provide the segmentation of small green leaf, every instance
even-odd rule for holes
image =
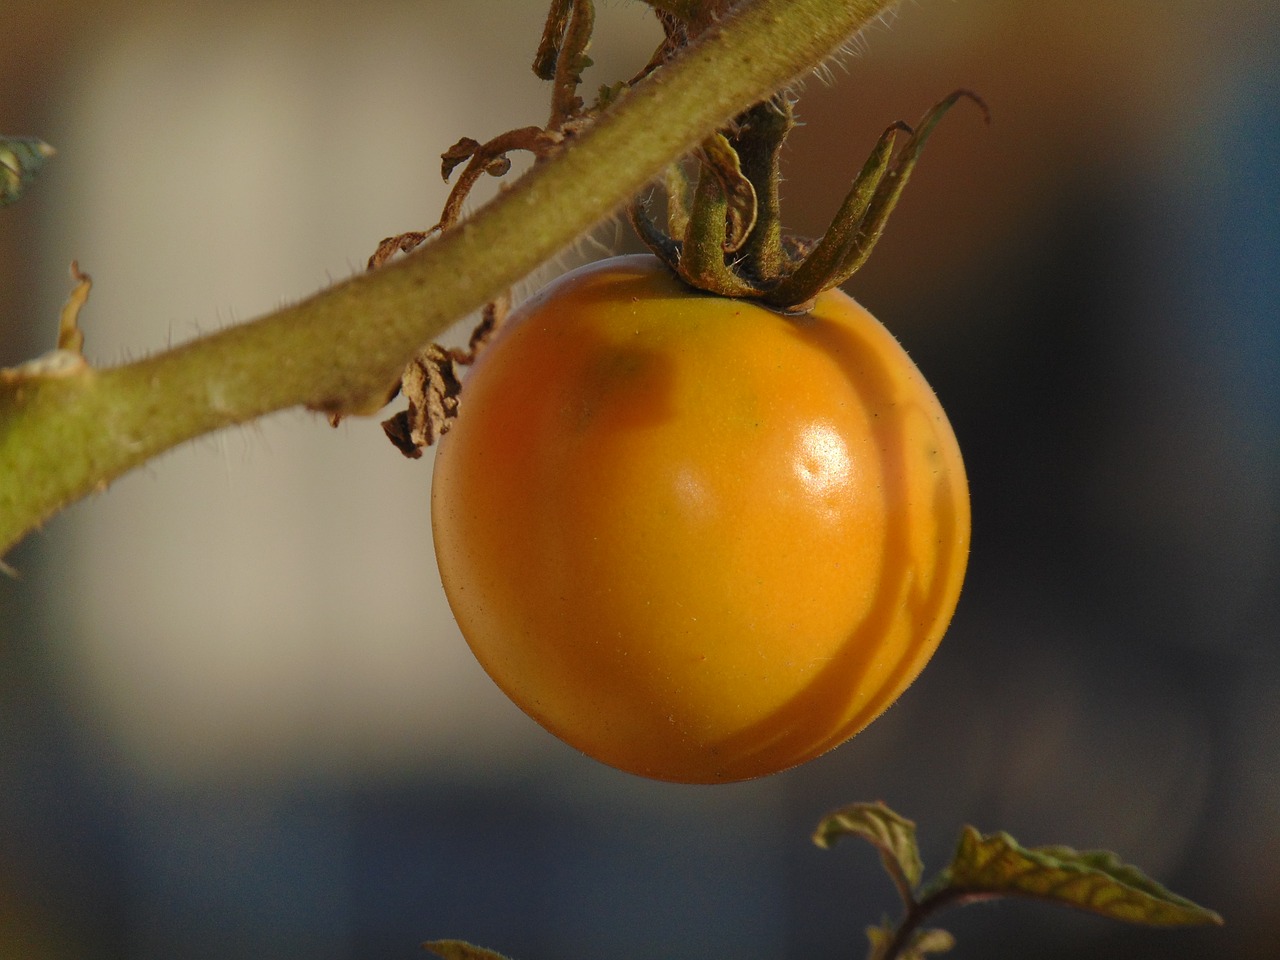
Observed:
[[[459,940],[446,939],[426,942],[421,946],[445,960],[508,960],[502,954]]]
[[[870,947],[868,954],[868,960],[883,960],[885,952],[892,940],[895,932],[893,925],[886,920],[878,926],[870,926],[866,928],[866,934]]]
[[[1135,867],[1123,863],[1110,851],[1078,851],[1062,845],[1025,849],[1005,832],[982,837],[973,827],[966,827],[946,876],[948,887],[966,893],[1025,896],[1050,900],[1126,922],[1156,926],[1184,926],[1223,923],[1221,916],[1165,889]]]
[[[863,803],[851,805],[828,815],[819,825],[812,839],[820,847],[827,849],[844,836],[857,836],[876,846],[886,869],[897,883],[905,901],[910,904],[910,894],[919,884],[923,868],[916,839],[915,824],[896,813],[882,803]]]
[[[601,84],[598,89],[598,93],[595,108],[602,111],[619,100],[630,87],[629,83],[625,81],[618,81],[610,85]]]
[[[920,955],[943,953],[947,952],[954,948],[956,942],[954,936],[947,931],[939,928],[931,928],[918,931],[912,939],[912,944],[908,949]]]
[[[910,942],[897,951],[895,960],[924,960],[928,954],[948,953],[955,945],[955,939],[949,932],[936,928],[916,930],[910,937]],[[866,932],[870,945],[868,960],[883,960],[895,937],[896,931],[892,924],[886,921],[879,926],[866,928]]]
[[[46,161],[54,152],[53,148],[37,139],[29,138],[14,138],[0,136],[0,206],[8,205],[19,199],[25,189],[34,180]]]

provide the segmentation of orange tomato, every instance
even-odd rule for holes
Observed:
[[[957,441],[933,392],[892,334],[840,291],[826,292],[804,316],[783,316],[756,304],[693,292],[648,255],[606,260],[563,276],[516,312],[465,379],[458,418],[439,446],[433,475],[432,518],[439,573],[460,629],[484,669],[523,710],[565,742],[616,768],[667,781],[710,783],[747,779],[790,768],[841,744],[885,710],[924,668],[954,613],[967,561],[970,530],[968,487]]]

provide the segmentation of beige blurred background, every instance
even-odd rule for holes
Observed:
[[[426,937],[462,936],[526,959],[579,956],[843,956],[861,951],[861,925],[894,908],[871,863],[808,851],[804,837],[826,808],[881,797],[923,821],[926,858],[939,865],[960,822],[1010,830],[1027,842],[1108,846],[1230,917],[1226,932],[1134,933],[1097,921],[1019,906],[956,921],[962,956],[1265,957],[1277,931],[1272,905],[1280,880],[1280,658],[1275,650],[1280,403],[1277,399],[1277,11],[1264,0],[1044,4],[996,0],[908,3],[805,87],[783,195],[790,224],[819,232],[880,130],[963,85],[991,103],[991,127],[963,102],[938,130],[879,251],[847,288],[904,340],[951,410],[973,476],[974,566],[951,636],[920,684],[866,734],[817,764],[758,783],[699,791],[646,783],[599,767],[552,740],[506,702],[472,662],[439,594],[426,511],[430,462],[403,460],[372,419],[329,426],[297,410],[182,447],[59,517],[8,558],[23,574],[0,588],[0,957],[410,957]],[[0,132],[43,136],[60,151],[23,202],[0,211],[0,365],[47,348],[74,258],[96,281],[83,321],[91,361],[111,364],[249,318],[357,271],[382,236],[431,224],[445,196],[437,156],[449,143],[543,120],[548,92],[527,69],[545,12],[543,0],[201,3],[8,1],[0,17]],[[633,74],[659,36],[640,3],[600,2],[593,83]],[[619,224],[606,224],[549,270],[629,244]]]

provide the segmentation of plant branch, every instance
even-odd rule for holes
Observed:
[[[906,913],[880,955],[880,960],[898,960],[910,945],[915,934],[929,916],[947,908],[997,898],[998,894],[968,891],[952,887],[945,887],[917,902],[911,899]]]
[[[893,4],[893,0],[755,0],[741,4],[672,61],[640,81],[572,145],[534,170],[469,219],[414,253],[377,271],[353,277],[290,307],[140,361],[109,369],[81,369],[59,375],[12,372],[0,380],[0,555],[54,513],[159,453],[196,436],[296,405],[342,414],[374,412],[415,352],[451,324],[515,282],[616,210],[666,166],[743,110],[785,86],[832,54],[846,39]]]

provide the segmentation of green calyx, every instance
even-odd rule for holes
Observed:
[[[889,126],[880,137],[823,237],[814,240],[792,237],[782,231],[778,195],[780,150],[794,123],[794,104],[786,94],[778,94],[742,113],[731,127],[705,140],[690,163],[672,165],[656,188],[637,198],[629,208],[630,220],[642,241],[690,286],[725,296],[755,299],[777,310],[803,312],[818,294],[844,283],[867,259],[909,179],[925,143],[939,121],[956,102],[965,97],[978,105],[989,122],[988,108],[979,96],[964,89],[955,91],[931,108],[914,128],[900,121]]]

